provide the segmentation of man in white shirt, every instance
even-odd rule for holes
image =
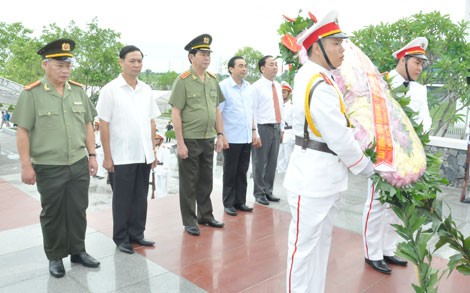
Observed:
[[[287,196],[291,211],[292,217],[289,229],[286,292],[324,292],[333,223],[341,193],[348,188],[348,170],[355,174],[362,173],[368,175],[373,173],[373,164],[364,154],[355,139],[353,131],[344,112],[343,97],[332,77],[331,71],[342,64],[344,56],[343,39],[347,37],[339,28],[336,11],[332,11],[319,22],[306,30],[297,41],[307,50],[308,59],[295,76],[293,95],[293,130],[296,137],[296,142],[285,177],[284,186],[288,192]]]
[[[407,261],[395,256],[396,247],[399,237],[391,225],[397,222],[398,218],[388,204],[382,204],[379,199],[379,195],[370,179],[368,181],[368,196],[364,206],[363,213],[362,225],[365,260],[372,268],[379,272],[386,274],[390,274],[391,270],[388,264],[403,266],[407,266]],[[427,88],[416,81],[422,73],[423,67],[427,59],[425,53],[428,43],[427,38],[421,37],[415,39],[393,54],[397,62],[395,69],[390,72],[387,77],[390,79],[392,89],[396,89],[403,86],[406,91],[406,96],[410,97],[410,102],[409,107],[416,112],[415,122],[423,125],[423,132],[428,132],[433,124],[429,112],[427,100]]]
[[[161,114],[152,96],[151,88],[138,79],[142,66],[143,53],[137,47],[130,45],[121,49],[119,63],[123,72],[115,79],[102,88],[97,105],[98,114],[100,119],[101,139],[104,155],[103,167],[110,173],[110,181],[113,192],[112,210],[113,214],[113,239],[120,251],[131,254],[134,252],[131,242],[146,246],[153,246],[155,242],[144,238],[147,213],[147,200],[149,185],[150,169],[155,167],[157,162],[155,155],[155,118]]]
[[[223,202],[225,211],[228,215],[237,216],[237,210],[250,212],[254,209],[246,205],[247,178],[247,172],[250,162],[251,148],[253,140],[253,105],[252,98],[249,94],[249,89],[250,85],[244,78],[247,72],[246,60],[239,56],[233,56],[228,63],[228,70],[231,75],[219,84],[226,101],[218,105],[222,115],[225,133],[225,138],[229,145],[224,145],[223,156],[224,154],[223,185]]]
[[[263,76],[253,84],[251,94],[253,98],[255,127],[256,134],[260,139],[261,147],[253,149],[253,162],[254,196],[257,203],[264,205],[269,205],[269,201],[277,202],[281,199],[273,195],[273,188],[276,170],[279,147],[282,138],[284,126],[282,122],[282,114],[283,108],[282,93],[280,84],[274,80],[278,71],[277,62],[272,56],[268,55],[260,59],[258,63],[258,67]]]
[[[283,111],[284,133],[282,143],[280,144],[279,151],[278,159],[277,168],[278,173],[285,173],[290,159],[290,156],[293,150],[295,140],[292,131],[292,102],[291,98],[292,88],[287,82],[283,81],[281,84],[283,100]]]

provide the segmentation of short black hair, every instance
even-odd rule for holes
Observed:
[[[267,55],[263,57],[258,61],[258,68],[260,72],[261,73],[262,73],[261,68],[262,67],[264,67],[266,63],[266,60],[269,58],[273,58],[273,56],[269,55]]]
[[[228,70],[229,74],[231,74],[230,69],[230,68],[234,68],[235,66],[235,61],[240,59],[244,60],[244,58],[240,56],[235,56],[231,58],[228,63]]]
[[[143,59],[144,55],[141,50],[137,47],[133,45],[129,45],[127,46],[123,47],[120,51],[119,55],[120,59],[125,59],[126,55],[131,52],[138,51],[141,53]]]

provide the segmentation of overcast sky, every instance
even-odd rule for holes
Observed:
[[[301,8],[305,16],[309,10],[320,20],[325,14],[334,9],[339,12],[339,24],[345,32],[350,33],[366,26],[393,22],[399,19],[421,12],[439,11],[443,14],[448,14],[454,22],[465,19],[465,8],[470,4],[470,0],[331,0],[324,1],[304,0],[237,0],[233,1],[219,0],[192,1],[184,0],[136,0],[132,1],[106,0],[56,1],[7,0],[0,12],[0,21],[8,23],[21,22],[25,27],[33,29],[39,34],[42,27],[55,23],[64,28],[72,19],[84,30],[86,23],[97,17],[99,26],[121,33],[121,43],[137,45],[145,54],[144,69],[150,69],[155,72],[164,72],[168,70],[182,71],[188,68],[187,53],[183,48],[192,39],[203,32],[213,35],[212,51],[212,63],[209,69],[215,72],[225,71],[224,63],[240,48],[248,46],[260,51],[264,54],[277,55],[279,38],[276,31],[283,20],[282,14],[295,17]]]

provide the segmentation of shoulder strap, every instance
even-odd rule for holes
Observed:
[[[347,117],[345,106],[343,100],[341,99],[341,95],[336,86],[334,86],[330,78],[323,73],[318,73],[313,75],[308,84],[306,89],[304,107],[305,114],[304,135],[304,140],[309,139],[308,128],[318,137],[321,137],[321,135],[313,122],[310,112],[310,105],[313,94],[314,91],[321,82],[325,82],[325,83],[330,85],[334,88],[337,93],[339,101],[341,113],[344,115],[347,121],[347,126],[350,127],[352,126],[350,122],[348,115]]]
[[[35,87],[39,85],[40,83],[41,85],[41,80],[37,80],[39,81],[36,81],[28,85],[24,86],[24,90],[28,90],[26,91],[30,90]]]
[[[181,76],[178,76],[182,79],[184,79],[191,75],[190,71],[188,70],[186,71],[179,75]]]

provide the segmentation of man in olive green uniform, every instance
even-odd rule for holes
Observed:
[[[13,122],[18,125],[17,132],[17,145],[22,169],[21,176],[23,183],[32,185],[36,183],[40,194],[42,209],[40,217],[45,252],[49,262],[49,270],[51,275],[58,278],[66,275],[62,259],[71,254],[71,262],[81,264],[87,267],[98,267],[100,263],[85,251],[86,211],[88,204],[88,192],[90,177],[95,175],[98,167],[96,160],[93,128],[92,124],[96,111],[80,84],[69,80],[75,42],[69,39],[59,39],[48,44],[37,52],[43,58],[42,67],[45,71],[43,79],[26,86],[20,95],[13,117]]]
[[[191,66],[189,70],[183,73],[175,80],[169,102],[172,106],[172,118],[176,135],[179,173],[179,188],[180,206],[183,224],[187,233],[196,236],[201,235],[197,223],[214,227],[221,228],[224,224],[214,219],[212,205],[210,197],[213,185],[213,176],[214,138],[217,132],[217,139],[215,148],[218,153],[222,150],[224,141],[222,117],[217,105],[222,102],[224,98],[217,81],[214,75],[206,71],[210,63],[210,45],[212,41],[212,37],[206,33],[195,38],[185,46]]]

